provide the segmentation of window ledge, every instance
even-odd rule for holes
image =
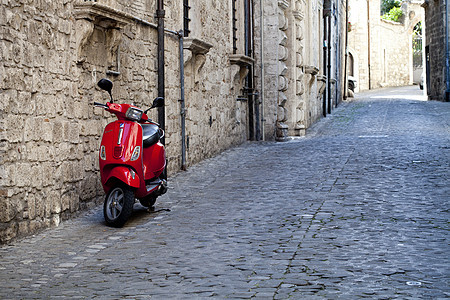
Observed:
[[[210,48],[214,47],[213,46],[213,45],[199,39],[195,38],[184,38],[183,47],[185,49],[190,50],[193,54],[197,55],[198,54],[203,54],[203,55],[209,52]]]
[[[103,24],[109,27],[118,27],[120,28],[133,21],[134,20],[133,16],[105,5],[100,4],[93,2],[87,2],[83,3],[79,3],[74,5],[75,17],[77,19],[86,19],[92,21],[97,24]]]
[[[248,56],[240,54],[232,54],[234,55],[230,55],[230,63],[238,65],[242,67],[250,66],[254,63],[254,59]]]

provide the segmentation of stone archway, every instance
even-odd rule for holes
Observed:
[[[411,48],[410,57],[411,73],[410,77],[413,83],[418,85],[421,80],[421,76],[423,72],[423,64],[424,58],[423,54],[424,50],[422,42],[423,38],[422,30],[423,26],[424,14],[424,10],[419,3],[408,3],[407,9],[407,13],[406,26],[410,41],[410,50]]]

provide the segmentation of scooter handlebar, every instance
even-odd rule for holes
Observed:
[[[105,108],[105,109],[109,108],[108,105],[96,102],[92,103],[95,105],[93,106],[100,107]]]

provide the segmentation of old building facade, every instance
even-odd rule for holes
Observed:
[[[425,33],[425,48],[426,62],[425,66],[426,72],[426,88],[429,99],[433,100],[450,101],[450,55],[449,44],[450,34],[449,30],[450,20],[450,11],[448,1],[444,0],[432,1],[427,0],[422,3],[425,10],[425,18],[426,22]]]
[[[400,86],[413,84],[414,79],[413,68],[413,48],[412,44],[413,34],[413,30],[416,25],[424,20],[424,14],[420,1],[403,1],[402,7],[403,13],[402,19],[398,22],[389,21],[381,19],[380,8],[381,1],[377,0],[363,1],[349,0],[349,22],[350,26],[349,35],[349,55],[350,61],[348,71],[350,75],[356,78],[358,84],[357,91],[390,86]]]
[[[104,199],[98,172],[98,147],[103,128],[113,118],[106,113],[93,107],[92,102],[106,102],[109,98],[95,86],[100,78],[107,77],[114,82],[113,93],[118,102],[131,102],[140,107],[147,107],[158,94],[158,45],[156,12],[157,0],[102,0],[94,1],[64,0],[60,1],[3,1],[0,8],[0,242],[6,242],[17,236],[28,234],[59,223],[78,211],[98,204]],[[343,87],[341,62],[343,55],[343,32],[344,1],[286,0],[166,1],[164,5],[165,37],[164,42],[165,123],[168,170],[171,174],[247,140],[286,140],[289,135],[304,135],[308,127],[340,101]],[[151,117],[157,121],[159,115],[153,111]]]
[[[267,1],[262,14],[264,22],[262,32],[259,23],[256,27],[257,38],[264,34],[263,42],[265,51],[262,56],[260,50],[256,49],[255,60],[255,74],[261,74],[261,64],[264,68],[264,81],[257,80],[257,88],[264,91],[263,109],[264,113],[264,131],[267,139],[274,135],[277,140],[284,140],[289,136],[304,136],[307,128],[319,118],[331,111],[342,97],[343,83],[343,70],[342,66],[344,50],[345,12],[345,1],[314,1],[297,0],[293,1],[281,0],[278,1]],[[261,14],[257,6],[256,13]],[[326,89],[330,93],[324,93]]]

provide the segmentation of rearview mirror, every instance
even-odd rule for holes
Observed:
[[[164,106],[164,98],[162,97],[159,97],[155,98],[151,107],[151,108],[160,107]]]
[[[109,79],[103,78],[97,84],[100,88],[108,92],[110,96],[111,100],[111,103],[113,103],[113,99],[111,91],[112,91],[113,85],[113,84]]]
[[[144,110],[145,115],[149,110],[157,107],[161,107],[164,106],[164,98],[162,97],[158,97],[153,100],[152,106],[145,111]]]
[[[109,80],[105,78],[104,78],[100,80],[97,85],[102,89],[108,92],[109,93],[111,93],[113,87],[113,83]]]

